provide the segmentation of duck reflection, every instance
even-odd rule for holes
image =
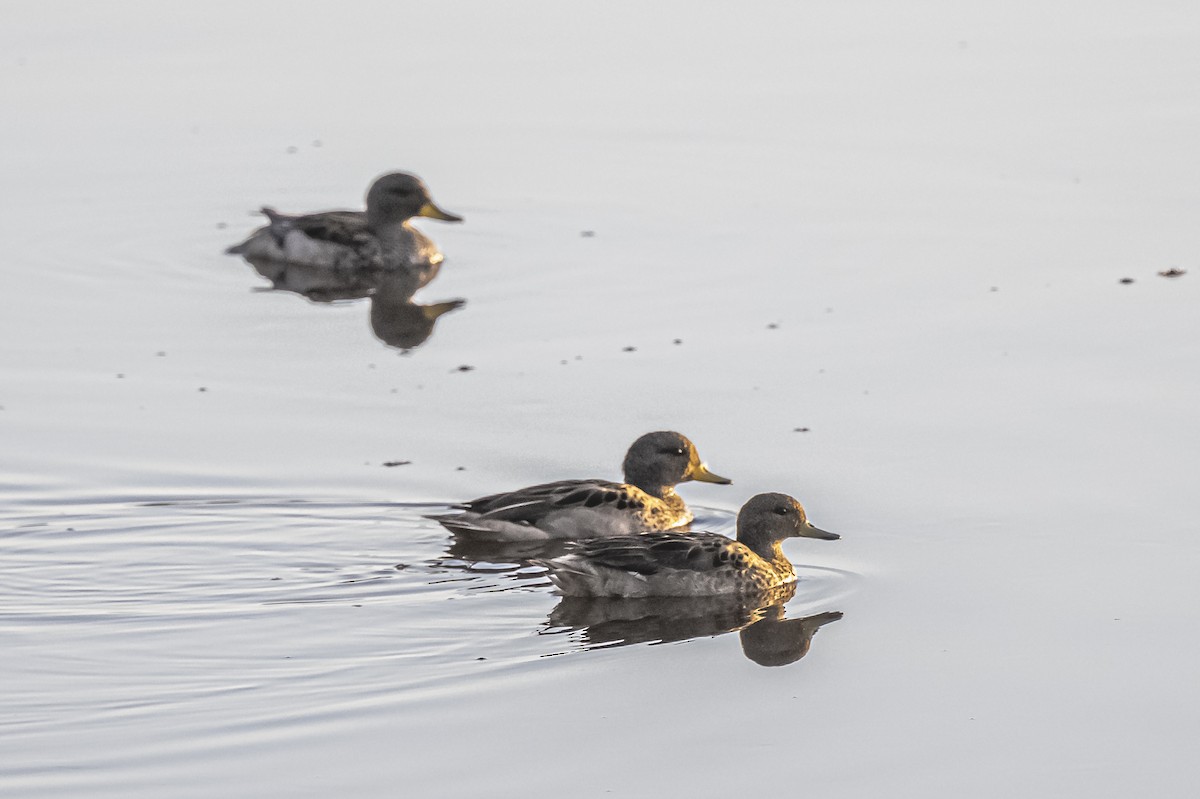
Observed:
[[[540,540],[522,541],[498,541],[482,540],[470,535],[453,534],[447,547],[445,557],[454,560],[470,563],[486,562],[491,563],[506,563],[526,565],[532,557],[555,557],[568,551],[570,546],[569,542]]]
[[[445,257],[432,240],[410,223],[414,218],[421,217],[460,223],[463,218],[440,209],[433,201],[423,181],[411,173],[393,172],[378,177],[367,190],[365,211],[332,211],[298,215],[282,214],[266,206],[260,210],[269,222],[251,233],[248,238],[225,251],[242,257],[277,290],[299,294],[317,303],[372,298],[370,322],[377,337],[386,344],[408,351],[427,341],[439,317],[464,305],[461,299],[427,305],[412,302],[415,292],[437,277]]]
[[[733,596],[622,598],[564,597],[549,615],[545,632],[582,632],[582,646],[589,648],[647,643],[665,643],[738,632],[743,652],[748,659],[762,666],[782,666],[798,661],[809,651],[813,636],[823,626],[842,618],[842,612],[831,611],[800,618],[786,618],[784,606],[794,595],[796,587],[792,584],[759,595]]]
[[[467,301],[460,298],[429,304],[414,303],[413,296],[425,283],[420,276],[407,271],[389,271],[377,269],[363,269],[342,271],[266,259],[246,259],[260,275],[271,281],[271,291],[283,291],[300,295],[316,303],[328,303],[368,298],[370,303],[369,320],[374,335],[386,345],[405,351],[414,350],[430,338],[438,321],[443,315],[463,307]]]

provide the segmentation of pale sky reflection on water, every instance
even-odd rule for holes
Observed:
[[[0,794],[33,797],[427,795],[748,795],[787,788],[825,797],[1192,796],[1200,715],[1194,680],[1198,553],[1191,502],[1198,431],[1197,244],[1200,12],[1174,4],[1021,3],[983,9],[945,2],[760,4],[738,9],[680,3],[356,4],[308,8],[220,3],[180,8],[121,2],[7,5],[0,13],[0,180],[6,187],[0,318],[0,632]],[[564,476],[618,477],[623,448],[642,431],[682,430],[734,486],[685,485],[683,495],[720,529],[753,492],[788,491],[841,541],[787,546],[813,588],[784,607],[788,621],[837,611],[798,661],[767,669],[745,656],[742,631],[667,643],[590,647],[584,630],[551,631],[558,599],[531,573],[464,569],[449,562],[449,539],[419,508]],[[441,275],[415,301],[469,300],[407,356],[377,339],[367,301],[320,305],[277,291],[222,250],[259,224],[251,212],[266,203],[288,212],[359,206],[368,181],[393,168],[417,172],[463,225],[423,225],[449,256]]]

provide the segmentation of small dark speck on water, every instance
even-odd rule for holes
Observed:
[[[409,465],[413,462],[410,460],[397,460],[395,461],[387,461],[381,464],[385,467],[394,467],[406,465]]]
[[[323,146],[322,140],[318,139],[314,139],[311,145],[315,148],[319,148]]]
[[[999,289],[997,286],[993,286],[991,287],[990,287],[989,291],[994,293],[999,291]]]
[[[204,393],[202,392],[207,392],[208,388],[203,386],[198,388],[198,391]]]
[[[117,379],[122,379],[126,376],[125,375],[124,373],[117,373],[116,376]]]
[[[477,656],[476,661],[485,661],[488,659],[485,657],[478,657]]]
[[[565,360],[561,360],[560,363],[560,365],[567,365],[569,361]]]
[[[1119,280],[1120,285],[1121,284],[1127,285],[1135,282],[1133,278],[1128,277],[1124,277]]]
[[[462,466],[458,466],[457,468],[456,466],[456,471],[466,471],[466,468]]]
[[[778,323],[773,322],[766,325],[767,329],[778,329],[779,325]]]
[[[288,146],[286,150],[287,154],[293,154],[297,153],[299,148],[295,146]]]
[[[363,607],[362,606],[362,604],[353,604],[352,607],[359,608]]]
[[[583,360],[583,356],[581,355],[576,355],[574,358],[574,360],[579,361]]]
[[[673,344],[676,345],[682,345],[683,341],[682,339],[678,338],[677,338],[673,340]]]
[[[586,238],[590,238],[595,236],[595,230],[584,230],[580,232],[580,236]]]
[[[283,579],[280,577],[273,577],[269,579],[272,581],[279,581]]]
[[[457,367],[455,371],[462,372],[469,372],[474,370],[476,368],[473,366],[464,364]]]
[[[368,363],[366,367],[370,370],[376,369],[377,368],[375,363]]]
[[[627,346],[623,348],[623,352],[633,352],[637,351],[637,348],[633,346]]]
[[[795,429],[794,427],[794,432],[809,432],[811,428],[805,427],[796,427]]]
[[[1186,270],[1175,268],[1174,267],[1169,269],[1158,272],[1159,276],[1170,278],[1180,277],[1186,274]]]
[[[404,570],[410,568],[410,564],[402,563],[398,563],[394,568],[397,570]]]
[[[164,357],[167,355],[166,351],[159,350],[155,354],[156,357]]]
[[[216,224],[216,228],[222,230],[227,228],[227,223],[222,221],[223,222],[217,222]]]

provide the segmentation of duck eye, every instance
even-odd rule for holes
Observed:
[[[774,509],[774,513],[781,515],[787,515],[790,509],[785,506],[779,506]]]

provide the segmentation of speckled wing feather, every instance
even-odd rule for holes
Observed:
[[[349,211],[334,211],[298,216],[291,216],[280,214],[264,207],[263,212],[270,220],[269,230],[281,246],[283,238],[289,230],[297,230],[314,240],[355,248],[369,242],[372,237],[367,227],[366,215],[361,212]]]
[[[461,508],[498,520],[517,522],[533,522],[550,512],[574,508],[596,508],[609,507],[619,510],[641,507],[642,503],[630,486],[601,480],[567,480],[533,486],[516,491],[485,496],[463,504]]]
[[[653,532],[640,535],[591,540],[580,545],[576,552],[594,564],[644,575],[654,575],[665,569],[709,572],[724,568],[742,568],[753,553],[743,545],[717,533],[691,533]]]

